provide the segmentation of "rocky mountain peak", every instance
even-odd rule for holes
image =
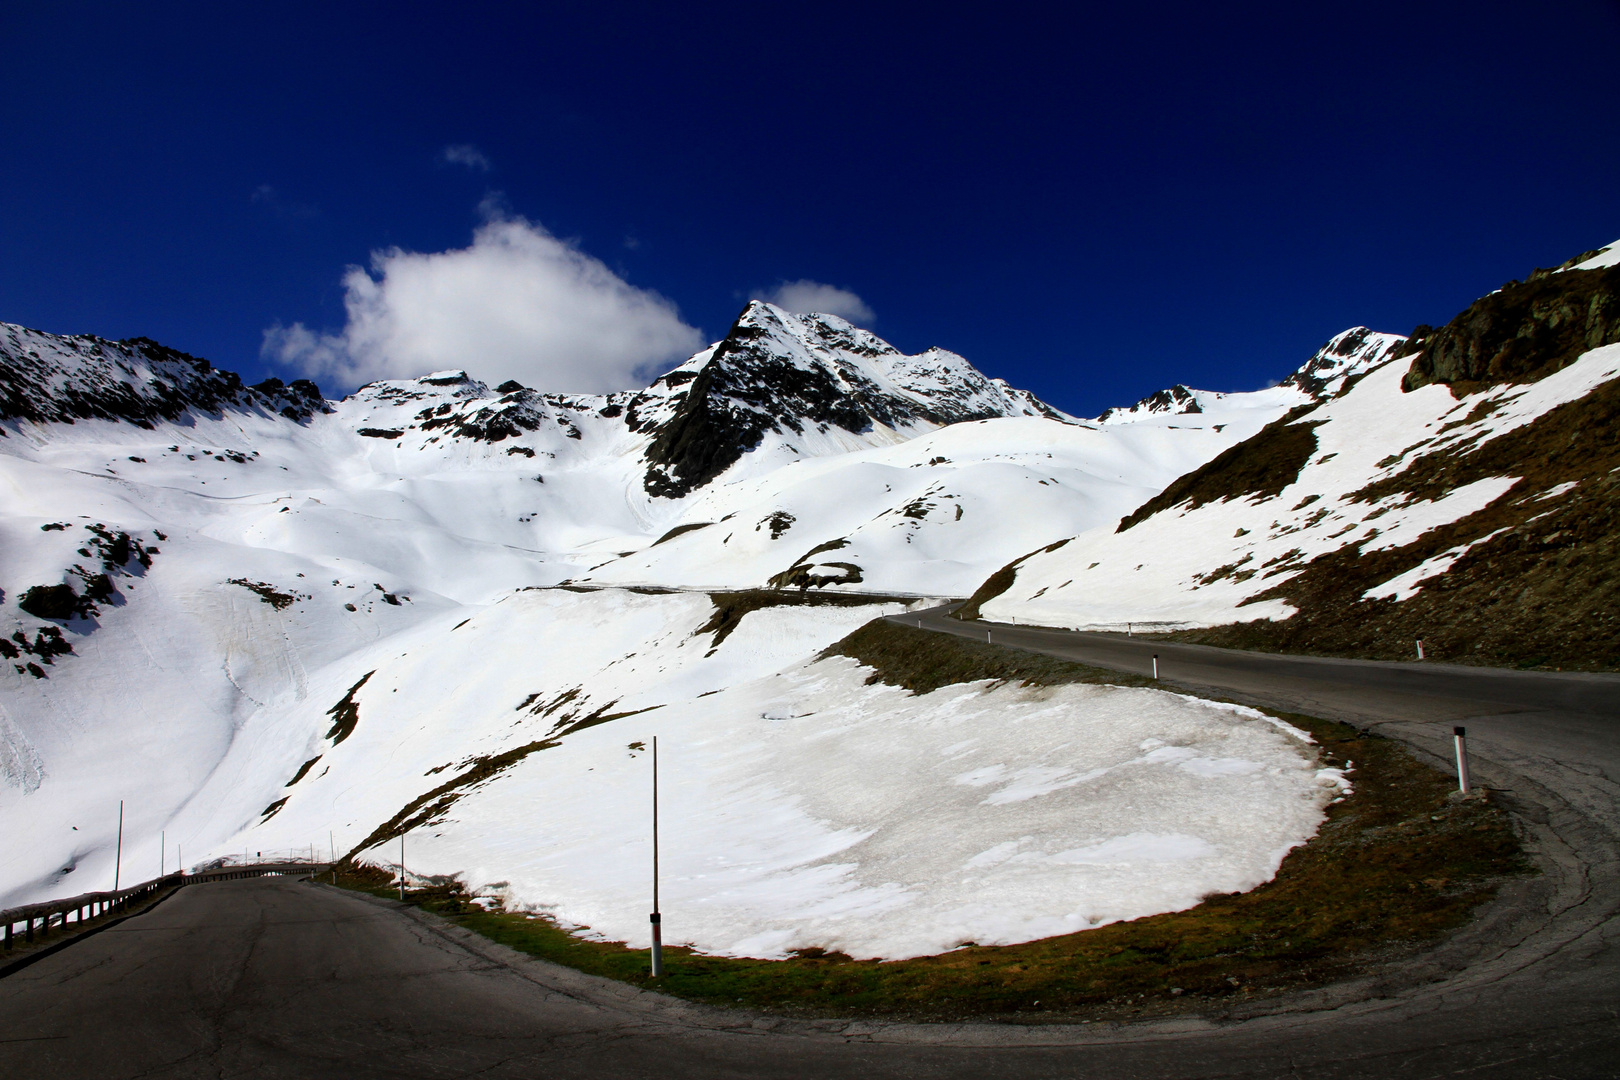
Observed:
[[[1294,387],[1319,401],[1341,390],[1345,381],[1392,357],[1407,339],[1400,335],[1376,332],[1366,327],[1354,327],[1335,336],[1325,344],[1303,365],[1283,380],[1280,385]]]
[[[999,416],[1042,415],[1061,420],[1062,414],[1034,398],[987,377],[958,355],[937,348],[909,357],[874,335],[830,314],[797,315],[767,303],[753,300],[693,375],[671,417],[659,426],[647,454],[646,491],[658,497],[680,497],[718,476],[773,432],[789,438],[838,429],[857,436],[882,426],[893,430],[924,428]]]
[[[176,420],[189,411],[215,415],[230,410],[267,412],[301,424],[330,409],[315,383],[302,379],[286,383],[274,378],[247,387],[235,373],[215,368],[207,361],[142,337],[118,341],[87,335],[60,336],[9,324],[0,324],[0,420],[73,423],[81,418],[126,421],[148,429],[157,420]]]
[[[1149,395],[1131,406],[1107,409],[1097,419],[1098,423],[1112,424],[1133,422],[1153,417],[1197,414],[1266,401],[1281,408],[1327,399],[1342,390],[1347,381],[1394,357],[1407,339],[1399,335],[1376,332],[1365,327],[1355,327],[1334,336],[1307,361],[1273,388],[1251,393],[1229,393],[1197,390],[1180,383]]]

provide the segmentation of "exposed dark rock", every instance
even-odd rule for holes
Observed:
[[[776,540],[789,530],[796,520],[793,515],[784,511],[776,511],[756,525],[756,531],[763,527],[769,526],[770,532],[770,539]]]
[[[1448,384],[1458,394],[1505,382],[1533,382],[1570,364],[1583,352],[1620,341],[1620,266],[1588,270],[1568,270],[1507,284],[1499,291],[1478,299],[1443,328],[1431,331],[1423,326],[1414,331],[1410,348],[1416,354],[1401,386],[1408,391],[1432,383]]]
[[[692,376],[688,390],[647,451],[646,490],[653,496],[679,498],[715,478],[759,444],[767,433],[837,428],[859,435],[876,425],[899,426],[921,421],[941,425],[1007,415],[1007,410],[987,406],[985,395],[994,385],[977,372],[959,373],[925,394],[898,394],[874,382],[840,352],[866,357],[900,356],[895,350],[865,332],[831,323],[807,322],[803,343],[810,355],[793,355],[786,344],[793,336],[774,309],[756,302],[744,310],[705,365]],[[1031,397],[1023,404],[1035,412],[1055,417],[1061,415]]]
[[[1321,399],[1332,387],[1334,380],[1344,375],[1346,365],[1365,359],[1382,359],[1379,342],[1383,337],[1367,327],[1358,327],[1338,335],[1323,345],[1306,364],[1281,381],[1280,385],[1298,388],[1314,398]]]
[[[304,379],[285,384],[275,378],[247,387],[235,373],[213,368],[207,361],[143,338],[115,341],[87,335],[60,337],[9,325],[0,325],[0,419],[70,423],[82,419],[122,420],[150,429],[156,420],[176,420],[189,411],[218,417],[227,411],[258,411],[280,415],[295,422],[306,422],[316,413],[331,411],[313,382]]]
[[[67,583],[53,585],[37,585],[29,587],[17,604],[22,610],[39,618],[64,621],[79,613],[80,598]]]
[[[277,610],[283,610],[299,599],[311,599],[306,595],[284,592],[269,583],[252,581],[244,578],[228,579],[228,584],[233,584],[254,592],[263,601]]]
[[[357,724],[359,716],[356,694],[375,673],[374,669],[360,678],[346,693],[343,698],[327,711],[327,715],[333,718],[333,725],[326,735],[335,745],[345,740],[353,731]]]
[[[708,527],[714,523],[710,522],[696,522],[678,525],[672,528],[662,535],[650,546],[655,547],[686,533]]]
[[[291,787],[301,780],[321,758],[321,755],[317,755],[302,764],[290,781],[284,786]]]
[[[1128,409],[1108,409],[1097,419],[1104,421],[1119,413],[1136,411],[1158,414],[1196,414],[1202,412],[1190,388],[1182,384],[1177,384],[1169,388],[1160,390],[1145,397]]]

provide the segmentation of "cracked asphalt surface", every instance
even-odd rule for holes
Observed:
[[[1157,652],[1167,687],[1345,720],[1382,731],[1438,758],[1448,757],[1451,724],[1468,724],[1474,775],[1514,811],[1544,874],[1509,886],[1471,925],[1432,951],[1323,990],[1226,1007],[1207,1016],[1130,1024],[939,1025],[782,1019],[683,1003],[519,955],[412,908],[319,885],[270,878],[188,886],[154,909],[0,980],[0,1076],[59,1078],[212,1077],[1090,1077],[1382,1077],[1575,1078],[1620,1076],[1620,784],[1620,675],[1558,675],[1268,656],[1118,637],[955,622],[934,612],[900,618],[956,633],[1124,670],[1147,672]]]

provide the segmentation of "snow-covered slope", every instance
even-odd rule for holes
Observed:
[[[461,873],[466,884],[613,939],[646,943],[649,740],[661,737],[666,932],[709,952],[771,956],[814,945],[885,958],[942,951],[966,941],[1018,941],[1195,903],[1204,893],[1247,888],[1271,877],[1286,850],[1310,836],[1342,782],[1335,771],[1319,772],[1301,737],[1254,714],[1154,691],[1079,686],[1050,692],[973,684],[918,697],[866,681],[867,671],[843,656],[816,661],[809,650],[898,605],[780,607],[751,612],[728,637],[698,631],[713,613],[702,595],[531,590],[471,614],[444,613],[356,653],[310,681],[308,694],[256,712],[201,790],[168,825],[204,851],[296,851],[335,835],[340,852],[357,846],[379,861],[396,859],[393,835],[408,827],[406,862],[419,873]]]
[[[1304,407],[1171,486],[1118,523],[1100,526],[1020,562],[1010,587],[977,605],[986,619],[1074,627],[1168,629],[1246,623],[1250,627],[1206,640],[1373,655],[1411,656],[1422,637],[1429,656],[1502,662],[1612,663],[1615,625],[1611,607],[1616,450],[1620,342],[1620,270],[1599,256],[1577,268],[1538,274],[1483,298],[1442,329],[1420,328],[1413,342],[1320,405]]]
[[[0,337],[0,484],[8,494],[0,518],[0,656],[0,905],[101,886],[110,880],[118,799],[126,800],[124,876],[146,877],[182,849],[188,862],[334,841],[382,860],[381,839],[412,824],[424,873],[462,873],[473,884],[507,881],[510,899],[612,934],[641,873],[631,745],[657,732],[690,776],[673,781],[691,842],[671,852],[672,892],[687,908],[682,939],[719,951],[775,953],[809,943],[892,957],[964,941],[1014,940],[1172,907],[1266,879],[1289,846],[1309,837],[1335,785],[1316,776],[1310,749],[1256,717],[1141,691],[962,688],[917,699],[866,681],[847,659],[813,660],[827,645],[901,602],[850,604],[849,593],[960,595],[1007,559],[1122,514],[1320,391],[1292,385],[1253,395],[1205,395],[1201,411],[1102,424],[1067,417],[939,349],[908,357],[843,321],[752,304],[724,339],[640,391],[589,398],[484,384],[459,370],[370,385],[334,403],[306,383],[257,385],[150,342],[55,337],[8,326]],[[841,603],[754,609],[728,621],[705,594],[625,592],[621,585],[692,589],[773,588]],[[1115,802],[1141,789],[1163,793],[1161,808],[1121,816]],[[937,860],[918,862],[903,852],[949,834]],[[1010,728],[973,722],[990,714],[1029,717]],[[538,805],[555,827],[524,834]],[[1171,807],[1221,808],[1196,821]],[[981,886],[964,892],[962,864]]]
[[[964,596],[988,573],[1019,554],[1124,514],[1186,471],[1238,442],[1281,411],[1273,409],[1203,415],[1181,424],[1144,424],[1108,429],[1029,418],[986,420],[952,426],[890,446],[798,461],[753,479],[712,485],[689,500],[678,532],[646,549],[607,562],[580,577],[581,582],[722,588],[803,587],[926,596]]]
[[[1176,478],[1242,441],[1289,410],[1329,398],[1404,342],[1403,337],[1356,328],[1336,336],[1277,387],[1250,393],[1223,393],[1171,388],[1126,409],[1110,410],[1096,421],[1060,424],[1030,416],[955,424],[893,445],[788,462],[784,467],[710,486],[688,501],[678,524],[654,546],[595,567],[580,579],[584,582],[732,588],[759,586],[832,588],[905,595],[964,595],[1008,560],[1087,529],[1116,521]]]

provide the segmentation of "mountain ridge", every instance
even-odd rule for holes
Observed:
[[[1481,297],[1439,330],[1424,325],[1324,401],[1298,409],[1180,478],[1107,530],[1084,533],[1058,551],[1037,553],[996,577],[996,594],[976,596],[986,619],[1099,629],[1156,629],[1210,644],[1380,659],[1414,659],[1421,639],[1428,658],[1470,663],[1608,669],[1620,666],[1613,578],[1620,507],[1620,245],[1610,245]]]

